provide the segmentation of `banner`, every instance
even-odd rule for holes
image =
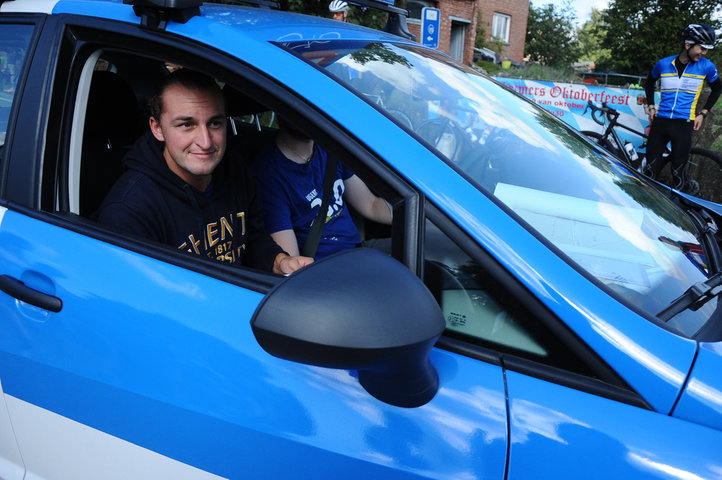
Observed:
[[[591,116],[591,110],[585,111],[589,99],[599,106],[603,103],[620,112],[618,122],[640,133],[645,131],[649,124],[648,117],[645,111],[646,100],[644,90],[633,88],[620,88],[540,81],[502,77],[493,77],[498,81],[509,88],[530,99],[577,130],[587,130],[603,133],[605,128],[594,121]],[[637,150],[644,151],[644,139],[641,135],[635,134],[618,127],[616,131],[622,140],[631,142]]]

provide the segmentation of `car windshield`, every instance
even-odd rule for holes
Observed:
[[[459,64],[442,54],[422,47],[370,42],[326,41],[286,44],[282,45],[316,64],[436,149],[440,156],[466,173],[482,190],[495,196],[581,267],[629,303],[654,316],[695,283],[706,280],[709,275],[702,247],[690,218],[647,183],[583,139],[579,134],[540,108],[472,69]],[[684,335],[694,335],[715,311],[718,302],[714,299],[696,311],[686,310],[670,320],[668,324]]]

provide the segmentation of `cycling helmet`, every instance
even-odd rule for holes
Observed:
[[[332,0],[329,5],[329,11],[332,13],[343,12],[348,11],[349,8],[347,2],[342,0]]]
[[[716,38],[715,30],[710,26],[706,24],[689,24],[684,30],[682,36],[685,42],[690,43],[698,44],[707,49],[713,49]]]

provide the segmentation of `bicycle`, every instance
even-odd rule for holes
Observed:
[[[586,130],[580,132],[586,136],[634,169],[641,173],[645,174],[646,166],[645,154],[637,150],[631,142],[621,139],[617,131],[618,127],[641,137],[645,142],[639,147],[644,147],[648,136],[645,132],[641,132],[619,122],[620,112],[604,103],[599,106],[589,100],[583,114],[591,109],[591,118],[600,125],[606,125],[603,133]],[[722,203],[722,155],[712,151],[692,146],[686,168],[686,174],[687,182],[681,191],[718,203]],[[720,180],[699,183],[698,178]],[[659,181],[669,180],[664,173],[660,173]],[[671,150],[667,149],[663,156],[668,156]],[[662,172],[667,172],[670,166],[665,166]]]

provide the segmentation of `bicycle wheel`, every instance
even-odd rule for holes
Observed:
[[[718,203],[722,203],[722,154],[708,150],[695,147],[690,149],[690,154],[687,166],[687,176],[688,180],[695,180],[699,185],[698,197]]]
[[[608,151],[618,158],[624,161],[624,158],[621,153],[618,147],[608,138],[604,138],[602,134],[592,131],[586,131],[581,131],[581,133],[586,136],[597,144],[601,146]]]

